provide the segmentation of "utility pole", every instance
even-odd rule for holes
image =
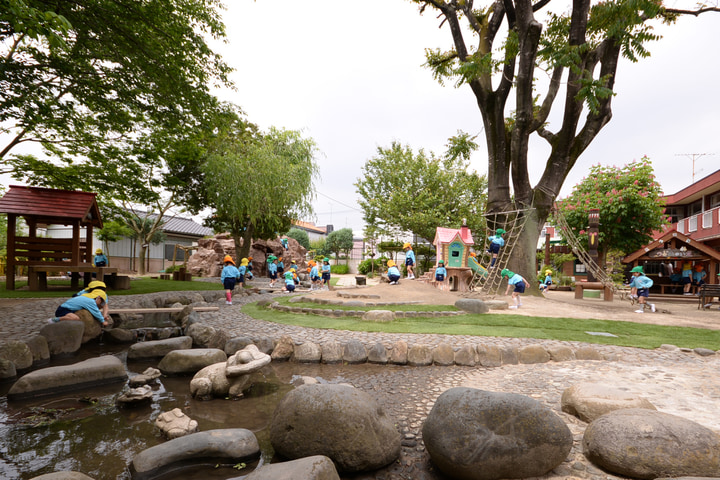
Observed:
[[[684,156],[691,159],[692,161],[692,183],[695,183],[695,161],[703,156],[714,155],[714,153],[692,153],[688,154],[676,154],[676,156]]]

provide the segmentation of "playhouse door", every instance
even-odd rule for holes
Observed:
[[[460,242],[454,242],[449,245],[449,254],[448,267],[463,267],[462,263],[463,259],[464,245]]]

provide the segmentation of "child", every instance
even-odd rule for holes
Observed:
[[[552,285],[552,271],[548,269],[544,272],[546,276],[544,280],[540,285],[539,287],[541,292],[544,293],[548,290],[549,286]]]
[[[107,298],[106,293],[100,289],[96,289],[91,292],[80,295],[69,299],[57,308],[54,317],[48,319],[48,323],[56,323],[60,321],[67,321],[72,320],[79,321],[80,319],[76,312],[83,309],[88,311],[97,320],[104,326],[108,326],[110,318],[103,315],[102,310],[105,306]]]
[[[284,274],[285,284],[286,291],[289,293],[293,292],[295,289],[294,275],[293,270],[290,270]]]
[[[299,280],[297,276],[297,272],[299,271],[299,268],[296,263],[295,260],[292,260],[291,263],[290,270],[294,270],[295,274],[294,279],[295,277],[295,285],[297,285],[299,284]]]
[[[388,279],[390,280],[389,285],[399,285],[399,280],[401,276],[400,272],[396,265],[395,261],[391,260],[387,260],[388,272]]]
[[[636,289],[636,293],[640,307],[640,309],[635,311],[635,313],[644,313],[644,309],[649,293],[649,289],[653,284],[652,280],[644,275],[642,266],[637,266],[630,269],[633,276],[632,280],[630,283],[630,287]],[[651,312],[656,312],[655,304],[648,304],[651,308]]]
[[[690,291],[692,283],[692,265],[688,262],[683,264],[681,276],[681,284],[683,285],[684,295],[693,295]]]
[[[242,258],[241,261],[239,268],[238,266],[239,275],[238,280],[240,283],[240,287],[243,288],[244,286],[245,277],[247,272],[248,259],[246,258]]]
[[[285,236],[280,239],[281,243],[285,250],[288,250],[289,246],[289,242],[287,236]]]
[[[323,260],[322,271],[322,275],[323,287],[325,290],[329,290],[330,281],[331,275],[331,267],[329,263],[329,258],[325,257]]]
[[[703,264],[698,264],[695,266],[695,270],[692,274],[692,285],[699,287],[705,284],[704,278],[706,278],[707,274],[704,270]],[[695,290],[698,291],[700,290]],[[698,294],[700,293],[695,293]]]
[[[101,249],[96,249],[95,254],[93,262],[94,266],[99,267],[104,267],[108,266],[108,260],[107,256],[103,254],[103,250]]]
[[[253,264],[252,263],[253,257],[249,256],[251,257],[248,257],[247,274],[247,275],[251,281],[252,280],[254,279],[254,276],[252,272],[253,268]]]
[[[406,252],[405,263],[407,270],[407,279],[415,279],[414,272],[414,267],[416,260],[415,255],[412,249],[412,245],[409,243],[404,243],[403,248]]]
[[[503,237],[506,232],[503,228],[498,228],[495,235],[489,237],[490,244],[489,248],[487,252],[492,254],[492,259],[490,264],[490,268],[493,268],[496,262],[499,251],[500,248],[504,246],[505,242]]]
[[[284,268],[283,257],[279,257],[278,260],[277,267],[277,271],[279,275],[279,276],[283,277],[285,272],[284,273]]]
[[[101,291],[106,293],[106,285],[103,281],[94,280],[89,283],[87,287],[80,291],[74,294],[73,297],[84,295],[96,291]],[[104,318],[109,318],[109,314],[108,307],[109,299],[106,294],[104,305],[102,309],[102,313]]]
[[[270,279],[269,287],[274,287],[278,277],[277,270],[277,259],[274,255],[270,255],[267,259],[268,265],[268,275]]]
[[[239,270],[236,268],[235,263],[230,255],[226,255],[223,260],[224,266],[221,273],[221,281],[226,291],[226,305],[232,305],[232,292],[236,284],[236,282],[240,274]]]
[[[445,283],[447,276],[447,271],[444,265],[444,260],[439,260],[437,268],[435,270],[435,281],[443,284],[441,288],[443,290],[445,290]]]
[[[320,279],[318,268],[315,260],[312,260],[307,263],[311,267],[309,272],[311,283],[311,290],[316,290],[318,287],[318,283]]]
[[[506,290],[506,295],[510,294],[510,289],[514,286],[512,297],[515,304],[508,307],[512,309],[518,309],[522,304],[520,298],[520,294],[524,293],[526,288],[530,287],[530,285],[522,276],[504,268],[501,272],[501,277],[508,277],[508,286]]]

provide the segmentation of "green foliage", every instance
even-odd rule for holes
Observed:
[[[104,221],[103,228],[96,230],[96,236],[103,244],[103,248],[106,255],[110,257],[109,246],[108,248],[109,243],[119,241],[122,237],[131,238],[133,235],[133,231],[126,223],[115,220]]]
[[[442,158],[421,150],[414,154],[411,148],[395,142],[388,148],[379,148],[376,156],[368,160],[362,169],[362,176],[354,183],[361,198],[360,203],[366,223],[374,228],[375,233],[391,236],[396,236],[404,232],[411,232],[423,238],[433,240],[437,226],[460,228],[464,217],[472,230],[481,231],[485,228],[482,215],[487,185],[484,177],[469,169],[468,155],[477,147],[474,138],[460,131],[457,136],[449,139],[447,152]]]
[[[339,254],[344,252],[347,262],[347,258],[354,245],[352,228],[344,228],[342,229],[333,231],[326,237],[326,249],[335,254],[335,258],[340,258]]]
[[[334,274],[348,274],[350,270],[349,265],[345,264],[340,264],[342,265],[331,265],[331,273]]]
[[[370,258],[364,260],[359,263],[358,268],[358,272],[364,275],[368,275],[372,273],[378,273],[384,271],[386,263],[388,259],[387,257],[381,257],[372,259]]]
[[[287,237],[295,239],[302,246],[307,250],[311,249],[310,245],[310,241],[307,232],[298,228],[291,228],[286,234]]]
[[[330,255],[332,252],[326,248],[326,238],[320,238],[310,242],[311,250],[307,252],[311,258],[319,258],[321,259],[327,255]]]
[[[628,254],[640,248],[652,239],[652,232],[669,223],[665,213],[665,203],[660,185],[656,182],[652,165],[646,156],[641,161],[631,163],[623,167],[593,166],[585,179],[575,186],[570,196],[558,202],[558,207],[565,217],[568,224],[581,242],[587,243],[588,214],[590,209],[596,208],[600,210],[600,220],[598,250],[602,258],[612,248]]]

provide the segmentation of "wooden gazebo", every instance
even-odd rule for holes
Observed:
[[[92,266],[93,253],[90,248],[93,236],[93,228],[103,228],[95,193],[22,186],[11,186],[9,190],[0,200],[0,212],[8,215],[6,288],[14,291],[16,266],[27,266],[30,290],[46,289],[46,274],[53,271],[72,273],[72,287],[77,288],[81,272],[88,280],[92,272],[99,273],[101,279],[105,273],[116,273],[117,269],[106,268],[102,269]],[[72,238],[46,238],[37,236],[38,229],[50,225],[59,225],[72,226]],[[28,227],[28,236],[16,236],[17,217],[23,217]],[[84,239],[80,236],[84,227]]]

